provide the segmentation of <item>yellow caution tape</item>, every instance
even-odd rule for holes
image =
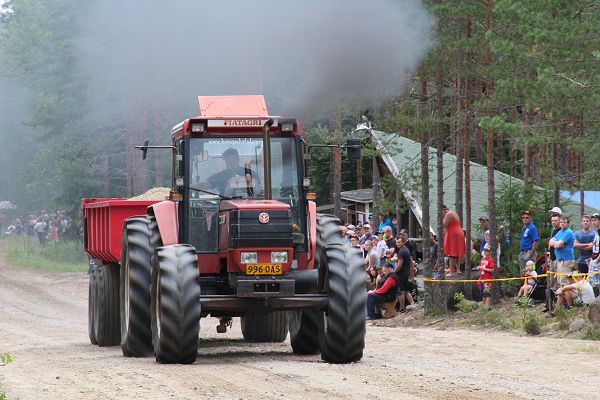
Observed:
[[[423,281],[428,282],[435,282],[439,283],[444,282],[464,283],[473,282],[479,282],[483,281],[485,282],[500,281],[523,280],[532,279],[536,279],[542,277],[546,277],[551,275],[566,276],[584,276],[587,281],[590,275],[600,274],[600,271],[597,271],[589,273],[568,273],[548,271],[546,274],[541,274],[534,277],[511,277],[503,278],[481,279],[482,278],[474,279],[445,279],[423,278]]]

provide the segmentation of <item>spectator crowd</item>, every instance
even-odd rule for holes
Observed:
[[[60,210],[55,212],[50,213],[45,210],[41,210],[37,216],[32,214],[26,216],[14,218],[3,233],[6,236],[19,236],[24,235],[37,238],[40,244],[44,245],[50,242],[58,242],[64,240],[64,236],[72,225],[72,218],[66,214],[64,210]]]

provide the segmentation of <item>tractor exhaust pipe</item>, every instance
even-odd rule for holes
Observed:
[[[266,200],[272,200],[271,170],[271,157],[270,144],[269,129],[274,123],[274,119],[268,119],[263,126],[263,157],[264,179],[264,195]]]

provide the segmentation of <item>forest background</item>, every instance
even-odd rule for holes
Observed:
[[[197,59],[215,69],[228,69],[230,53],[241,52],[251,60],[252,44],[242,41],[234,48],[224,48],[217,60],[194,53],[177,39],[179,21],[197,15],[197,24],[209,24],[212,30],[227,22],[205,18],[212,10],[190,3],[190,9],[172,12],[169,5],[154,2],[156,13],[144,14],[149,7],[135,1],[124,6],[114,2],[54,0],[10,0],[0,6],[0,198],[17,205],[20,216],[47,208],[77,211],[81,197],[130,197],[155,186],[169,186],[170,154],[154,152],[144,164],[133,146],[150,137],[155,144],[168,144],[170,128],[182,119],[196,114],[195,94],[223,94],[266,93],[270,109],[301,117],[311,142],[341,142],[353,129],[366,108],[370,107],[373,125],[378,130],[399,134],[437,149],[457,155],[456,180],[468,179],[468,159],[523,179],[524,184],[508,193],[495,185],[489,172],[489,203],[493,241],[504,203],[511,202],[545,213],[544,204],[560,205],[560,190],[591,190],[600,188],[599,114],[600,48],[600,4],[593,0],[478,0],[382,1],[369,3],[331,1],[332,7],[308,19],[320,36],[281,34],[291,44],[289,57],[303,66],[322,63],[321,92],[293,93],[282,82],[304,82],[301,75],[272,61],[269,66],[245,64],[244,86],[214,79],[203,88],[185,81],[170,85],[181,71],[173,67]],[[329,153],[317,153],[311,171],[320,202],[328,202],[332,189],[351,190],[357,188],[356,168],[344,168],[340,183],[334,182]],[[337,40],[321,54],[310,54],[310,63],[302,58],[302,43],[323,41],[331,36]],[[236,21],[272,12],[263,2],[240,6]],[[372,186],[372,151],[363,151],[363,188]],[[467,222],[467,234],[471,237],[469,193],[464,204],[452,205]],[[173,27],[139,35],[129,27],[135,24]],[[124,60],[131,60],[131,69],[120,77],[110,72]],[[444,199],[429,199],[426,188],[433,184],[422,174],[423,203]],[[436,167],[435,159],[421,158],[423,172]],[[281,46],[270,60],[286,59],[286,48]],[[119,46],[122,38],[133,38],[134,47]],[[339,42],[349,53],[331,55]],[[424,232],[429,231],[428,213],[424,213]],[[347,21],[339,14],[340,6],[348,10]],[[360,65],[360,70],[344,69],[343,65]],[[167,53],[157,51],[157,44],[172,50]],[[106,32],[99,29],[107,24],[113,28]],[[319,31],[324,25],[338,30]],[[148,74],[146,65],[157,65]],[[215,39],[206,35],[205,44]],[[311,95],[321,101],[308,101]]]

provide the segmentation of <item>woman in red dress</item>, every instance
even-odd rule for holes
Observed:
[[[442,207],[443,223],[445,229],[444,234],[444,253],[449,259],[450,276],[460,272],[460,266],[459,259],[465,256],[466,246],[464,232],[460,224],[460,222],[457,212],[449,210],[445,205]]]

